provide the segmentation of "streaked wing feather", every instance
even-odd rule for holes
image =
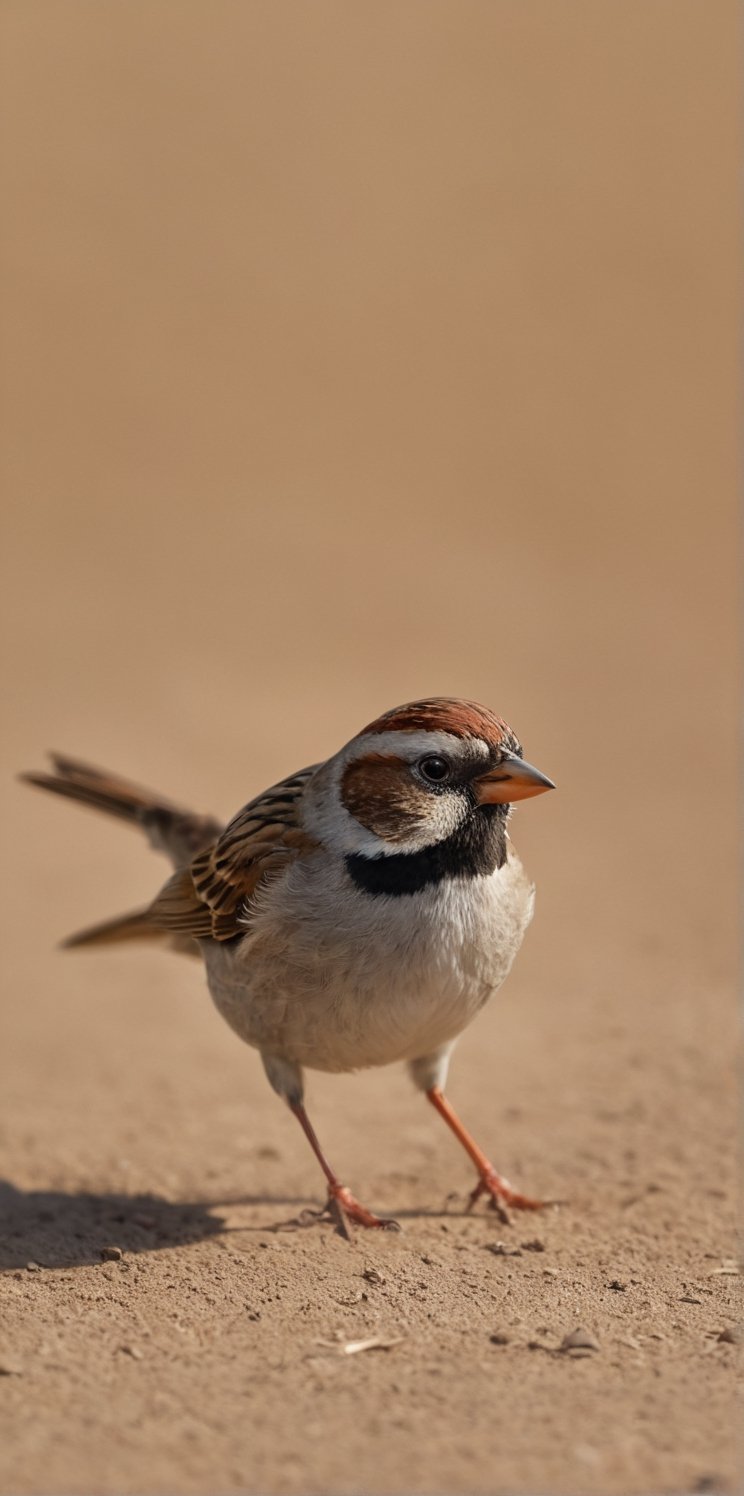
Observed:
[[[263,881],[282,872],[299,854],[315,845],[300,826],[299,813],[304,787],[317,766],[310,766],[273,786],[243,808],[226,827],[222,834],[168,881],[148,912],[154,925],[183,935],[227,941],[245,932],[249,916],[246,905]]]

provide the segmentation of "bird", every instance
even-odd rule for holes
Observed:
[[[325,1177],[328,1198],[316,1217],[331,1220],[348,1239],[351,1227],[399,1229],[397,1222],[368,1210],[334,1171],[313,1128],[305,1104],[304,1071],[341,1073],[406,1061],[412,1079],[464,1148],[477,1174],[467,1208],[484,1196],[505,1222],[511,1210],[538,1210],[548,1203],[523,1194],[499,1173],[465,1127],[444,1092],[455,1041],[506,979],[532,917],[535,891],[507,832],[513,804],[555,788],[551,780],[525,760],[519,739],[505,721],[488,708],[462,698],[432,697],[385,711],[324,762],[295,771],[252,800],[224,826],[112,774],[60,754],[50,755],[54,772],[23,774],[26,782],[138,826],[171,861],[174,872],[148,905],[77,933],[62,943],[69,949],[142,939],[155,940],[203,958],[209,991],[218,1011],[238,1036],[259,1051],[269,1083],[297,1119]]]

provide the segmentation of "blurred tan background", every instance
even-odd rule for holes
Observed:
[[[410,0],[369,4],[178,0],[6,0],[2,10],[4,767],[7,1175],[25,1189],[134,1189],[120,1162],[124,1150],[141,1191],[203,1191],[205,1127],[224,1188],[248,1188],[241,1129],[282,1139],[269,1187],[312,1195],[317,1183],[250,1056],[213,1020],[195,971],[146,952],[62,960],[51,948],[65,932],[148,897],[163,872],[127,834],[17,789],[11,776],[59,746],[225,815],[282,773],[326,755],[385,707],[431,692],[475,696],[503,713],[560,792],[518,814],[515,837],[539,884],[539,919],[503,1002],[462,1045],[461,1088],[485,1130],[511,1085],[541,1099],[514,1144],[538,1188],[574,1193],[576,1138],[596,1162],[587,1194],[612,1188],[614,1144],[594,1138],[586,1107],[628,1083],[632,1052],[643,1055],[626,1108],[646,1107],[643,1148],[676,1160],[678,1201],[656,1243],[665,1263],[686,1209],[730,1142],[731,1111],[721,1113],[722,1064],[732,1050],[734,665],[737,260],[737,8],[726,0]],[[510,1480],[545,1489],[645,1489],[659,1443],[577,1470],[536,1449],[528,1428]],[[58,1480],[91,1488],[208,1489],[214,1463],[157,1465],[123,1441],[118,1467],[79,1466],[57,1428]],[[394,1082],[379,1075],[316,1085],[318,1116],[364,1179],[371,1130]],[[679,1480],[705,1477],[708,1440],[726,1477],[725,1436],[699,1421],[693,1351],[681,1382],[662,1380],[658,1420],[679,1419]],[[235,1473],[217,1435],[219,1489],[349,1489],[349,1465],[268,1465]],[[484,1417],[480,1463],[409,1464],[403,1435],[384,1489],[492,1489]],[[47,1446],[29,1437],[11,1483],[38,1490]],[[413,1102],[397,1077],[388,1164],[404,1145]],[[436,1414],[451,1449],[473,1414]],[[371,1490],[368,1435],[352,1467]],[[681,1135],[708,1149],[695,1177]],[[91,1387],[90,1420],[113,1437]],[[434,1154],[443,1187],[458,1164]]]
[[[683,836],[725,768],[735,450],[735,7],[722,3],[332,5],[147,3],[94,4],[6,4],[4,12],[5,587],[11,763],[59,742],[229,811],[269,776],[327,752],[382,706],[435,690],[494,702],[563,787],[546,812],[572,865],[587,826],[613,861],[632,858],[641,833],[629,800],[653,779],[654,814]],[[720,839],[707,828],[692,867],[645,827],[644,848],[673,881],[679,931],[694,936],[700,867],[719,855]]]

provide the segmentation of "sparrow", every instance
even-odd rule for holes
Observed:
[[[495,1168],[461,1122],[443,1091],[455,1040],[506,979],[532,916],[535,891],[507,834],[512,804],[554,788],[553,782],[524,760],[521,744],[506,722],[486,707],[457,698],[431,698],[395,708],[374,720],[328,760],[293,773],[248,803],[225,827],[113,775],[60,755],[52,755],[54,772],[22,775],[32,784],[139,826],[173,864],[173,874],[148,906],[71,936],[66,947],[94,946],[133,939],[165,940],[179,951],[201,955],[214,1005],[238,1036],[259,1051],[269,1083],[298,1120],[325,1176],[329,1196],[323,1211],[347,1237],[350,1223],[369,1228],[398,1227],[361,1204],[332,1169],[310,1121],[304,1102],[304,1069],[341,1073],[405,1060],[414,1082],[461,1143],[478,1173],[468,1206],[483,1196],[508,1221],[507,1207],[533,1211],[546,1203],[518,1192]]]

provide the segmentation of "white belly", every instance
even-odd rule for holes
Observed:
[[[209,986],[218,1009],[243,1040],[265,1052],[304,1066],[327,1071],[345,1071],[425,1056],[457,1036],[506,977],[532,915],[534,890],[513,853],[503,868],[489,876],[447,881],[416,894],[393,898],[371,896],[356,889],[342,868],[323,856],[293,866],[284,877],[261,892],[244,941],[234,947],[204,946]]]

